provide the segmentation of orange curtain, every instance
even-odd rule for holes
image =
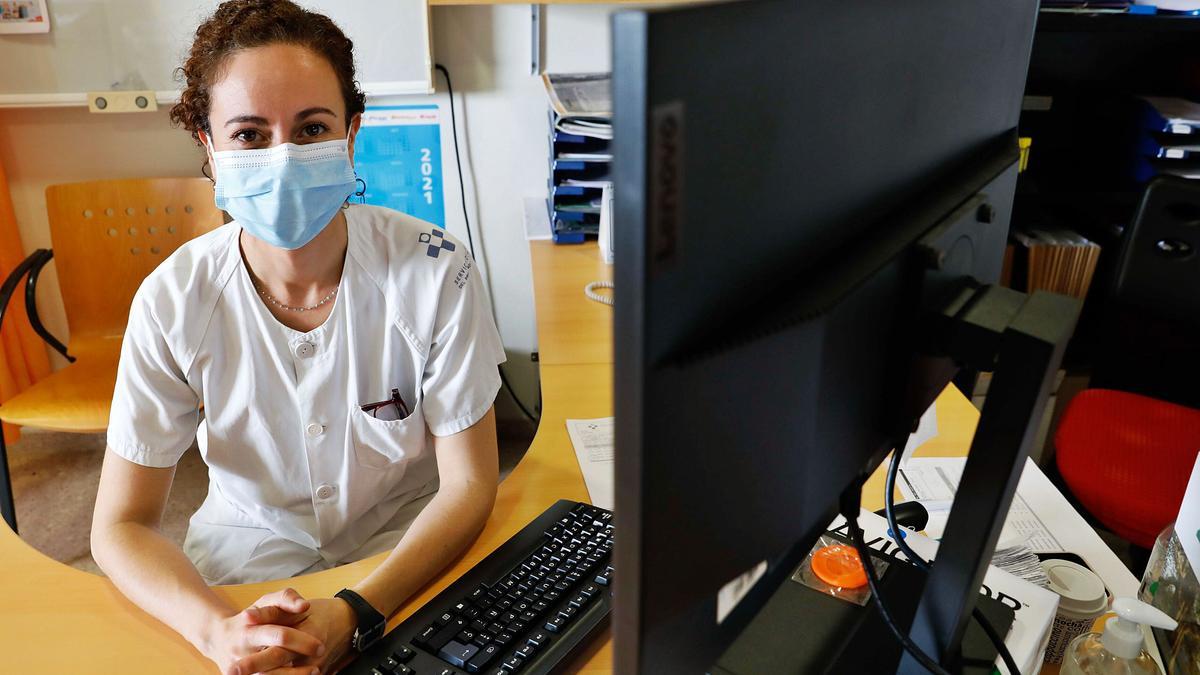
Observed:
[[[0,330],[0,405],[50,372],[50,366],[45,346],[32,330],[24,308],[23,284],[12,298]],[[0,165],[0,284],[25,257],[19,234],[6,175]],[[17,428],[4,425],[3,432],[7,441],[16,441]]]

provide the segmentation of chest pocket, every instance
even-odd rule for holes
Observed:
[[[362,411],[357,405],[352,405],[349,417],[350,440],[358,463],[369,468],[384,469],[396,468],[422,454],[426,443],[426,428],[420,399],[418,399],[407,417],[401,420],[382,420]]]

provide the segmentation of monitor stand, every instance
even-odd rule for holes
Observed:
[[[989,673],[995,654],[970,614],[978,604],[989,617],[999,610],[978,593],[1005,519],[997,514],[1007,514],[1033,438],[1046,406],[1050,386],[1079,312],[1078,300],[1039,291],[1029,295],[997,286],[966,283],[950,293],[941,293],[925,323],[929,331],[920,337],[924,360],[913,369],[930,373],[934,361],[994,373],[936,558],[928,575],[905,563],[890,566],[882,581],[888,608],[922,650],[951,672],[969,672],[979,662]],[[842,607],[844,602],[786,583],[725,653],[711,672],[723,675],[764,672],[897,673],[913,675],[927,671],[900,647],[873,607]],[[955,223],[935,229],[922,243],[937,251],[939,238],[952,240],[956,235]],[[843,493],[843,513],[857,514],[861,481]],[[991,621],[998,634],[1007,635],[1013,616]],[[778,664],[764,671],[760,666]]]
[[[780,587],[710,671],[714,675],[751,675],[761,673],[798,674],[894,673],[901,659],[901,647],[883,622],[873,604],[862,606],[827,595],[789,578]],[[881,588],[888,606],[905,632],[909,630],[925,585],[926,574],[911,564],[873,550],[872,554],[889,563],[881,579]],[[962,667],[956,671],[965,674],[991,675],[998,653],[979,626],[973,622],[966,629],[962,642]],[[977,605],[1000,635],[1007,635],[1014,619],[1014,609],[997,600],[981,595]]]

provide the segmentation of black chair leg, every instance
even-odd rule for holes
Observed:
[[[0,514],[15,534],[18,532],[15,508],[7,454],[7,450],[3,435],[2,429],[0,429]]]

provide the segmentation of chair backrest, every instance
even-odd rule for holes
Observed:
[[[1200,326],[1200,181],[1170,177],[1160,177],[1151,182],[1144,195],[1133,222],[1126,233],[1116,276],[1112,299],[1120,304],[1141,308],[1154,315],[1168,321]]]
[[[143,279],[181,244],[222,224],[222,212],[214,205],[212,183],[204,178],[156,178],[95,181],[47,186],[46,192],[47,208],[56,270],[73,343],[79,338],[122,337],[133,297]]]
[[[1200,407],[1200,351],[1196,350],[1200,340],[1200,185],[1198,181],[1165,177],[1150,182],[1134,220],[1125,232],[1115,278],[1101,333],[1090,385],[1141,394],[1193,407]]]

